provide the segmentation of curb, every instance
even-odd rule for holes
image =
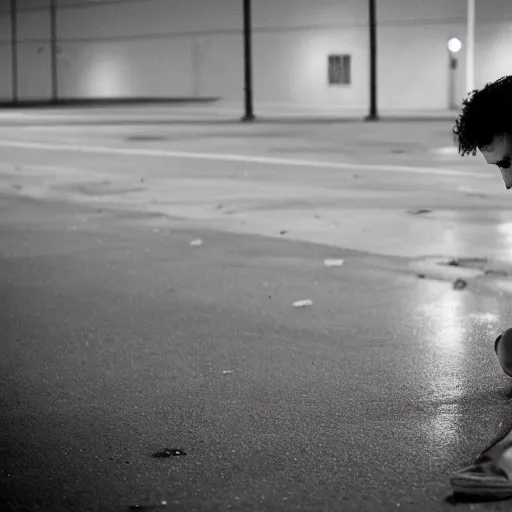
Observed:
[[[220,101],[222,97],[165,97],[161,98],[155,97],[137,97],[103,98],[99,97],[85,98],[63,98],[55,100],[31,100],[9,101],[0,101],[0,108],[10,110],[29,108],[32,109],[45,109],[49,108],[64,109],[68,107],[99,107],[120,106],[118,105],[129,106],[156,104],[166,105],[185,104],[190,105],[210,103],[215,103]]]

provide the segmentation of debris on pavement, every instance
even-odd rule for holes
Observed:
[[[426,275],[424,274],[419,274],[416,276],[420,279],[425,279],[426,277]]]
[[[286,230],[282,230],[281,232],[280,230],[280,234],[283,235],[287,234],[287,231]]]
[[[177,449],[165,448],[163,451],[152,454],[153,459],[154,458],[168,458],[172,456],[185,456],[186,452],[185,451],[181,449]]]
[[[133,505],[129,507],[129,511],[150,512],[155,512],[155,511],[163,508],[167,508],[167,501],[163,500],[160,504],[152,505]]]
[[[190,241],[190,246],[194,247],[198,247],[203,245],[203,241],[200,239],[198,239],[191,242]]]
[[[223,374],[229,374],[233,373],[233,371],[223,371]]]
[[[340,259],[325,259],[324,262],[325,266],[330,267],[339,267],[343,266],[344,262],[344,260]]]
[[[313,303],[311,300],[307,299],[308,300],[303,300],[294,302],[293,305],[294,307],[298,308],[309,307],[313,305]]]
[[[453,284],[453,288],[456,290],[461,290],[466,288],[468,284],[467,283],[465,280],[461,279],[457,279]]]
[[[502,270],[497,270],[491,269],[485,271],[485,275],[493,275],[505,277],[508,277],[508,273],[506,271]]]
[[[167,493],[163,494],[156,490],[151,490],[147,491],[138,492],[137,504],[131,505],[128,510],[132,511],[147,512],[155,512],[163,509],[168,510],[169,497]]]
[[[219,210],[223,208],[223,205],[222,204],[218,204],[215,208],[217,210]]]
[[[417,215],[424,214],[433,212],[429,209],[419,209],[414,211],[408,212],[415,215]]]
[[[487,258],[463,258],[459,259],[455,259],[448,262],[447,265],[456,267],[471,268],[479,269],[483,270],[488,262]]]

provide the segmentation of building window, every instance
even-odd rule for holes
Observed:
[[[351,55],[331,55],[328,57],[329,81],[329,85],[347,84],[351,83]]]

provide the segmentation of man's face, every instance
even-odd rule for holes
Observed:
[[[488,164],[496,165],[500,168],[505,185],[507,189],[512,188],[512,134],[503,134],[495,137],[492,143],[488,146],[479,149],[480,150]]]

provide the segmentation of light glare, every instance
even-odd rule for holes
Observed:
[[[448,41],[447,45],[449,50],[450,51],[454,53],[458,52],[461,49],[462,45],[461,41],[457,38],[452,38]]]

